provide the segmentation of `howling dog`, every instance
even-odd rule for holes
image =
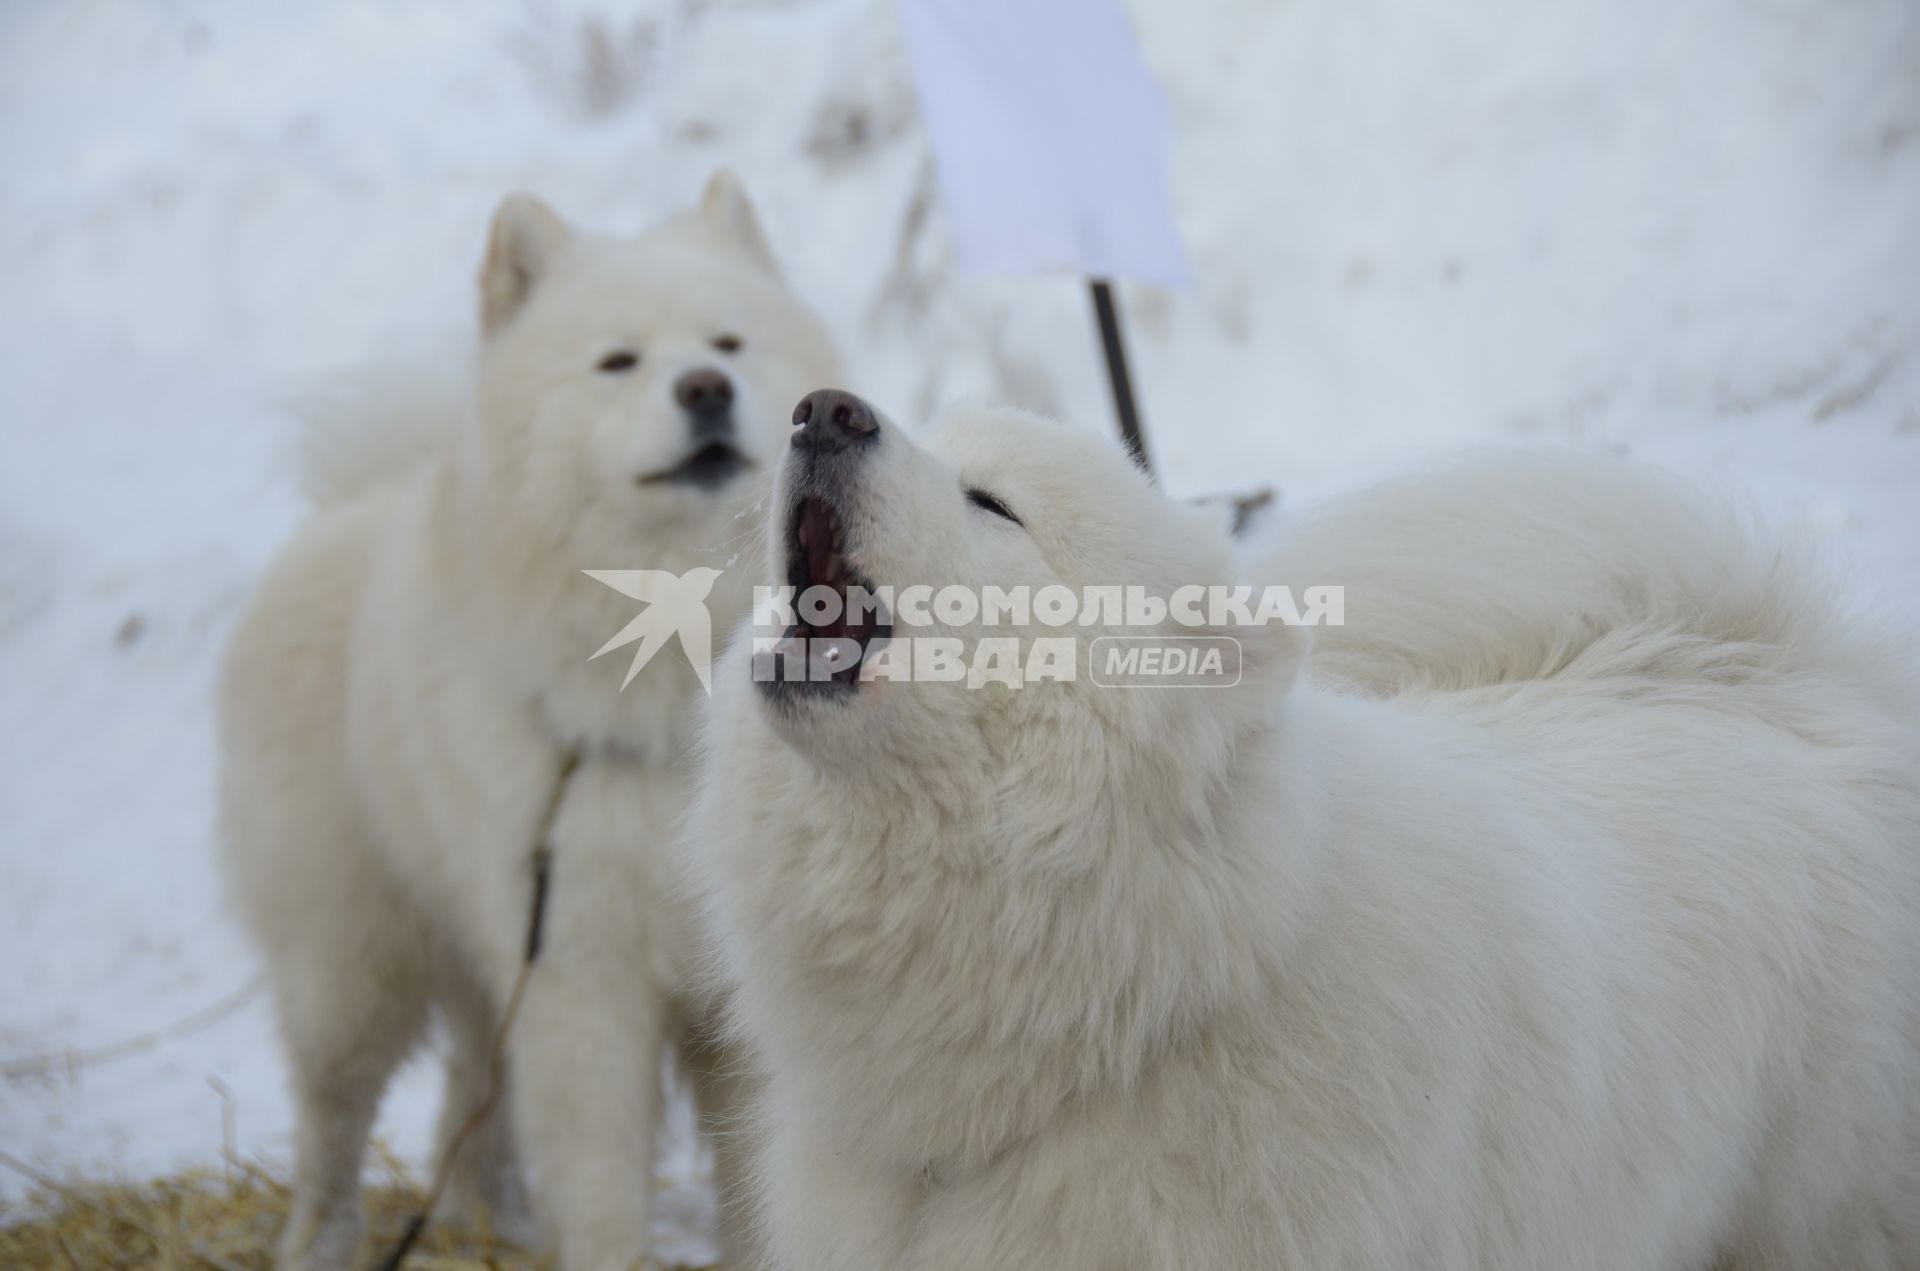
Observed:
[[[1289,531],[1260,571],[1205,514],[1164,498],[1115,447],[1019,412],[963,407],[912,437],[859,398],[832,391],[803,400],[770,512],[768,582],[905,597],[908,589],[1179,589],[1254,583],[1345,586],[1344,627],[1248,626],[1194,607],[1198,627],[1096,607],[1075,625],[1076,673],[1015,680],[872,673],[909,634],[971,651],[1010,638],[1021,656],[1062,628],[988,626],[985,607],[933,605],[910,634],[904,605],[735,644],[719,666],[688,844],[738,1029],[768,1070],[759,1207],[770,1249],[785,1271],[1405,1271],[1912,1271],[1920,1266],[1920,727],[1912,652],[1890,628],[1849,607],[1808,555],[1681,483],[1614,457],[1487,456],[1339,500]],[[1233,640],[1241,653],[1232,685],[1132,686],[1102,677],[1093,638]],[[824,630],[838,652],[825,667],[786,659],[787,646]]]

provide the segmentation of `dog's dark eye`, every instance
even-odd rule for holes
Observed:
[[[711,342],[713,348],[722,353],[729,354],[738,352],[743,347],[743,342],[739,336],[732,334],[723,334],[714,338]]]
[[[608,353],[597,363],[597,370],[606,373],[620,373],[633,369],[640,361],[638,353],[630,350],[617,350]]]
[[[971,503],[1011,522],[1019,526],[1025,524],[1002,501],[989,492],[976,488],[969,488],[966,493]]]

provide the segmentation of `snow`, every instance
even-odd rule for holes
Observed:
[[[9,281],[0,334],[0,1062],[117,1041],[189,1016],[252,982],[257,966],[224,914],[211,861],[210,676],[247,582],[299,517],[279,403],[340,367],[467,329],[485,218],[505,190],[531,187],[586,224],[633,228],[690,199],[716,162],[735,166],[755,192],[790,275],[837,324],[859,389],[907,419],[961,393],[1014,399],[1107,430],[1111,418],[1083,288],[1073,281],[958,276],[888,0],[681,0],[608,9],[499,0],[267,5],[93,0],[0,9],[0,273]],[[1743,488],[1846,549],[1865,588],[1910,604],[1920,577],[1920,11],[1904,0],[1495,0],[1443,7],[1409,0],[1139,2],[1132,19],[1175,117],[1175,208],[1196,278],[1187,292],[1123,289],[1148,436],[1168,488],[1191,495],[1274,482],[1294,504],[1447,444],[1512,437],[1627,448]],[[232,1090],[242,1152],[283,1161],[291,1122],[266,1004],[257,995],[207,1028],[107,1062],[0,1073],[0,1145],[55,1174],[132,1174],[219,1159],[222,1081]],[[379,1134],[418,1160],[436,1096],[430,1065],[416,1062],[391,1092]],[[697,1244],[699,1187],[679,1187],[664,1227]],[[667,1165],[682,1180],[697,1166],[683,1149]],[[0,1172],[0,1200],[25,1190]]]

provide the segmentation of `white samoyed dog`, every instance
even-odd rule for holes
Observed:
[[[1310,635],[1300,627],[1081,627],[1078,678],[1008,684],[864,677],[902,630],[883,613],[828,625],[867,658],[860,673],[766,682],[764,648],[737,642],[719,668],[689,846],[739,1030],[770,1074],[758,1190],[769,1248],[788,1271],[1441,1270],[1464,1271],[1888,1271],[1920,1267],[1920,727],[1910,655],[1844,608],[1815,566],[1714,502],[1622,459],[1524,456],[1482,459],[1346,499],[1285,537],[1262,582],[1346,585],[1345,625]],[[1014,411],[958,409],[915,439],[848,394],[810,396],[771,509],[771,572],[810,587],[1142,587],[1163,598],[1183,586],[1250,581],[1212,515],[1161,497],[1115,448]],[[1236,636],[1245,661],[1237,687],[1104,687],[1093,680],[1087,636]],[[934,607],[931,633],[976,647],[988,629]]]
[[[512,196],[497,211],[480,279],[480,339],[471,389],[439,402],[413,384],[375,385],[363,404],[309,438],[309,474],[321,506],[264,577],[227,655],[221,692],[223,859],[236,904],[265,956],[292,1072],[299,1121],[294,1210],[281,1244],[281,1266],[326,1271],[349,1266],[360,1233],[360,1165],[377,1104],[392,1072],[437,1014],[449,1048],[442,1148],[488,1091],[490,1046],[524,954],[534,882],[530,862],[566,755],[580,759],[551,822],[553,861],[541,952],[505,1050],[506,1100],[457,1155],[449,1210],[513,1226],[529,1208],[569,1271],[623,1271],[647,1254],[660,1063],[668,1046],[688,1050],[704,1115],[722,1121],[738,1095],[731,1062],[701,1044],[704,1009],[687,989],[686,916],[670,903],[671,844],[689,792],[685,746],[700,685],[686,655],[662,649],[622,692],[630,652],[589,661],[642,607],[581,570],[649,568],[708,582],[713,614],[728,621],[748,609],[742,570],[716,576],[744,513],[767,493],[795,398],[836,375],[837,357],[822,324],[781,281],[747,198],[723,172],[697,207],[630,241],[577,233],[535,198]],[[719,1151],[724,1189],[735,1153]]]

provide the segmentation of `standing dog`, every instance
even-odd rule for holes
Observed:
[[[232,896],[266,957],[298,1105],[296,1197],[280,1253],[283,1268],[324,1271],[347,1267],[360,1233],[359,1169],[376,1106],[393,1070],[437,1013],[449,1042],[441,1149],[487,1091],[489,1048],[523,957],[533,883],[529,862],[566,755],[581,759],[550,826],[554,861],[543,948],[506,1050],[507,1100],[458,1155],[451,1204],[510,1220],[528,1200],[568,1271],[622,1271],[647,1253],[660,1064],[670,1045],[698,1051],[702,1010],[685,993],[684,918],[669,904],[668,852],[683,809],[688,715],[701,686],[678,649],[661,649],[623,692],[627,657],[588,658],[635,615],[635,602],[580,572],[586,568],[645,568],[705,580],[724,562],[740,516],[765,493],[794,398],[835,374],[836,355],[820,321],[781,283],[748,200],[724,173],[694,209],[629,242],[580,234],[531,197],[510,197],[496,215],[480,280],[482,332],[470,412],[413,408],[410,388],[373,394],[363,411],[313,439],[310,467],[323,504],[266,575],[228,653],[221,692],[223,840]],[[726,1119],[735,1094],[724,1054],[691,1054],[703,1116]],[[745,581],[721,574],[708,600],[718,622],[746,612]],[[722,1189],[730,1191],[734,1155],[720,1142]]]
[[[1150,597],[1245,580],[1210,517],[1167,501],[1115,449],[1012,412],[957,410],[918,442],[846,393],[809,397],[771,511],[770,573],[799,587],[893,589],[900,611],[829,623],[838,658],[804,680],[742,643],[719,669],[692,842],[740,1028],[768,1064],[764,1223],[787,1271],[1703,1271],[1913,1271],[1920,1266],[1920,720],[1911,653],[1843,605],[1817,569],[1706,499],[1643,469],[1611,460],[1487,460],[1348,500],[1293,535],[1286,583],[1355,585],[1319,670],[1298,627],[1180,626],[1094,606],[1073,678],[862,678],[852,667],[910,636],[985,649],[987,608],[939,602],[904,629],[907,589],[1143,589]],[[1095,636],[1239,639],[1243,674],[1232,688],[1099,683]],[[1059,626],[1010,632],[1024,653]]]

